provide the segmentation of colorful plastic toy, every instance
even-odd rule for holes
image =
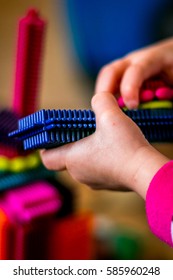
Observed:
[[[55,260],[59,259],[62,260],[87,260],[95,258],[95,249],[93,235],[93,218],[92,214],[84,214],[82,215],[71,215],[63,219],[59,220],[52,224],[49,228],[49,238],[47,246],[48,254],[48,259]]]
[[[163,108],[168,108],[173,107],[172,102],[168,103],[168,101],[173,101],[173,88],[165,82],[164,81],[164,80],[160,78],[162,77],[156,76],[144,81],[144,82],[140,90],[139,98],[140,102],[139,108],[151,108],[149,109],[157,108],[161,108],[163,105]],[[124,108],[125,104],[121,95],[118,99],[118,103],[120,107],[120,108]],[[153,103],[151,103],[150,102],[154,102],[155,103],[154,107],[149,105]]]
[[[7,191],[4,197],[5,201],[8,205],[7,214],[10,209],[10,216],[12,216],[14,220],[20,223],[28,223],[35,219],[55,213],[59,210],[62,204],[60,195],[58,191],[54,186],[47,182],[42,180],[37,181],[12,190]]]
[[[0,171],[7,171],[16,173],[28,170],[30,170],[39,166],[40,164],[40,158],[38,154],[39,153],[32,153],[23,157],[21,156],[10,159],[10,158],[4,156],[0,156]]]
[[[54,171],[50,171],[46,169],[43,165],[39,165],[38,167],[33,169],[22,172],[15,173],[11,172],[1,172],[0,177],[0,191],[4,191],[5,190],[10,189],[21,186],[28,183],[36,181],[36,180],[47,179],[51,177],[55,177],[56,173]]]
[[[10,241],[9,243],[10,227],[10,223],[8,217],[4,211],[0,207],[0,260],[5,260],[9,258],[9,249]]]
[[[37,108],[37,97],[40,74],[41,59],[42,57],[43,45],[46,22],[41,18],[36,10],[32,9],[28,11],[26,16],[19,21],[18,37],[17,52],[16,64],[15,81],[15,86],[13,100],[13,105],[12,107],[14,111],[21,116],[24,116],[33,113]]]
[[[41,110],[18,121],[18,129],[10,133],[9,136],[17,138],[23,142],[24,148],[26,150],[31,149],[50,148],[79,140],[93,133],[96,127],[94,112],[85,110]],[[125,110],[124,113],[132,119],[141,129],[147,139],[151,142],[163,142],[167,141],[169,142],[173,141],[173,109],[142,109],[140,110]]]

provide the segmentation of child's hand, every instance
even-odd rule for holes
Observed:
[[[157,74],[161,74],[166,81],[173,84],[173,38],[156,44],[140,50],[133,52],[121,59],[115,61],[103,67],[98,76],[96,86],[96,93],[106,92],[104,91],[110,92],[114,94],[120,93],[121,94],[126,105],[129,109],[136,108],[139,103],[139,91],[142,84],[145,80]]]
[[[94,134],[74,143],[68,144],[54,149],[41,151],[41,155],[43,162],[47,168],[55,170],[67,170],[73,178],[80,182],[88,185],[96,189],[103,189],[122,190],[126,188],[137,191],[144,198],[150,181],[155,173],[168,159],[152,148],[134,122],[123,113],[118,106],[116,100],[112,94],[104,92],[101,94],[96,94],[92,100],[92,106],[96,116],[96,131]]]

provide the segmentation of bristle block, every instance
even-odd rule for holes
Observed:
[[[26,150],[42,148],[50,148],[62,145],[68,143],[80,140],[81,139],[92,134],[96,128],[95,115],[93,111],[89,110],[41,110],[37,112],[20,120],[19,119],[18,129],[10,133],[9,136],[18,138],[23,141],[24,149]],[[134,121],[140,128],[146,138],[151,142],[173,142],[173,109],[167,109],[147,109],[125,110],[124,113]]]

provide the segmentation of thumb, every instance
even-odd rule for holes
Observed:
[[[93,96],[91,103],[93,109],[96,115],[96,121],[100,122],[99,121],[100,117],[105,113],[109,115],[109,114],[113,114],[117,116],[121,114],[123,114],[122,110],[120,109],[115,97],[110,93],[108,92],[101,92],[103,93],[99,93]]]
[[[72,143],[68,144],[66,144],[66,145],[51,149],[45,150],[41,150],[40,153],[41,158],[43,163],[47,169],[52,170],[56,170],[61,171],[66,169],[66,159],[69,152],[72,146]]]

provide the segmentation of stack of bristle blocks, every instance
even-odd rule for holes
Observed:
[[[38,106],[39,80],[46,23],[39,15],[37,11],[33,9],[28,11],[27,15],[19,21],[19,25],[16,66],[16,73],[12,109],[1,109],[0,114],[0,259],[89,259],[93,258],[92,238],[92,216],[87,213],[83,215],[75,214],[73,205],[74,199],[74,194],[70,191],[66,185],[60,182],[55,172],[49,171],[42,165],[38,153],[34,151],[24,151],[22,142],[8,137],[9,132],[17,129],[17,122],[23,117],[36,111]]]
[[[43,148],[51,148],[79,140],[93,133],[96,129],[95,116],[91,110],[41,110],[19,120],[17,129],[8,134],[15,139],[16,138],[22,142],[25,150],[29,150]],[[149,142],[173,142],[173,89],[159,77],[153,77],[152,79],[145,81],[141,88],[139,97],[140,99],[140,104],[138,109],[134,110],[129,110],[126,108],[122,97],[118,97],[118,103],[126,115],[128,116],[138,125]]]

